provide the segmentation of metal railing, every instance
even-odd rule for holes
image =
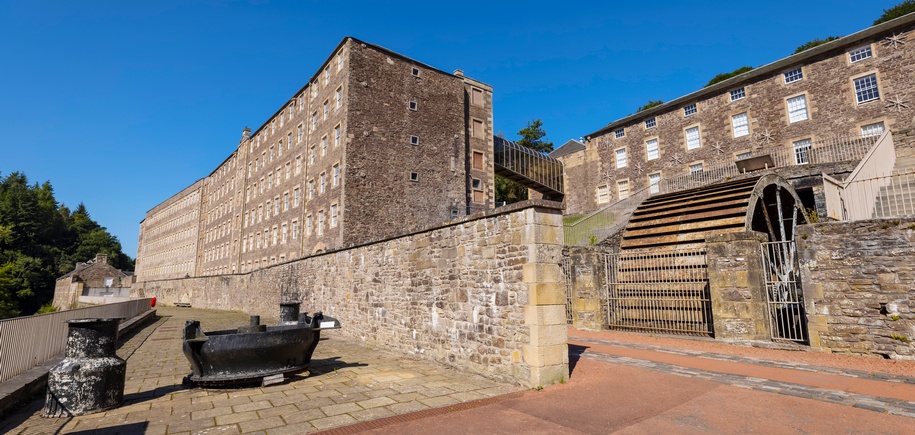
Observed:
[[[649,189],[647,187],[633,193],[628,197],[606,205],[595,211],[590,213],[573,223],[564,225],[564,244],[569,246],[584,245],[592,234],[596,238],[609,236],[609,234],[598,234],[598,230],[618,222],[617,221],[618,213],[618,206],[622,203],[632,203],[631,209],[633,209],[643,200],[649,196]]]
[[[112,318],[119,317],[130,319],[151,309],[149,297],[130,301],[24,317],[0,320],[0,382],[4,382],[49,360],[66,349],[68,329],[67,320],[83,318]]]
[[[809,149],[799,151],[792,148],[773,148],[756,153],[760,155],[769,155],[772,159],[773,164],[772,168],[781,168],[799,165],[820,164],[861,160],[878,139],[878,135],[867,137],[837,137],[823,140],[812,143]],[[657,193],[667,193],[699,187],[722,181],[741,174],[734,161],[730,161],[707,166],[700,172],[663,179],[659,182]]]
[[[908,172],[853,181],[844,185],[839,191],[840,205],[842,212],[842,220],[854,220],[880,218],[902,217],[915,215],[915,169]]]
[[[509,171],[520,176],[530,182],[518,181],[539,192],[541,186],[560,194],[563,192],[563,167],[560,161],[531,149],[494,135],[494,162],[497,172],[501,169]],[[532,185],[537,183],[539,186]]]
[[[608,326],[612,329],[707,336],[713,336],[713,329],[706,252],[701,249],[691,250],[672,250],[649,252],[625,252],[607,255],[605,262],[606,272],[607,312]]]

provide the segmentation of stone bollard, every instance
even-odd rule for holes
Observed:
[[[126,374],[126,361],[116,355],[115,348],[120,318],[91,318],[69,320],[66,355],[64,359],[49,371],[46,401],[42,415],[46,417],[60,417],[84,415],[115,408],[123,404],[124,389]]]

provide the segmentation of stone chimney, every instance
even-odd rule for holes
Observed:
[[[99,264],[107,264],[107,256],[108,255],[99,253],[100,254],[97,254],[95,258],[94,263]]]
[[[240,142],[241,143],[245,142],[246,141],[250,138],[251,131],[249,127],[247,126],[243,128],[242,136]]]
[[[464,77],[464,73],[463,70],[459,69],[455,69],[453,74],[457,77],[462,78]]]

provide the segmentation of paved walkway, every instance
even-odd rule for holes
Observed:
[[[915,425],[915,370],[908,376],[840,369],[791,361],[791,356],[804,354],[773,350],[756,352],[773,358],[741,356],[692,350],[676,339],[664,345],[642,344],[614,340],[612,334],[582,333],[570,328],[571,381],[539,391],[525,390],[445,369],[422,361],[378,351],[330,333],[318,346],[311,376],[296,378],[284,384],[263,388],[209,390],[183,387],[180,380],[189,370],[180,349],[179,331],[186,318],[199,319],[208,330],[220,329],[246,323],[242,314],[167,308],[159,313],[168,316],[136,333],[118,351],[128,360],[127,405],[114,411],[69,419],[46,419],[39,417],[42,399],[0,421],[0,433],[200,433],[257,433],[270,434],[321,432],[328,434],[375,433],[424,434],[432,433],[541,434],[654,433],[910,433]]]
[[[315,352],[310,376],[298,376],[283,384],[259,388],[231,389],[205,389],[182,386],[182,378],[190,372],[188,363],[181,351],[180,334],[186,319],[199,319],[204,330],[226,329],[248,324],[248,316],[238,313],[167,307],[156,307],[161,318],[157,322],[140,329],[119,347],[118,354],[128,360],[124,407],[107,412],[72,418],[43,418],[39,415],[44,402],[43,396],[0,421],[0,433],[23,434],[79,433],[126,434],[229,434],[248,433],[299,434],[492,397],[519,391],[519,387],[497,383],[481,377],[458,372],[424,361],[379,351],[330,331],[325,331]]]

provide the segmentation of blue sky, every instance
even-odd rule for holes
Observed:
[[[814,38],[849,34],[865,28],[898,0],[772,1],[509,2],[259,1],[0,1],[0,82],[5,85],[0,97],[0,175],[23,171],[33,182],[51,180],[58,200],[72,208],[84,201],[93,218],[119,238],[127,254],[135,257],[139,224],[147,210],[209,173],[236,148],[243,127],[256,128],[302,87],[345,35],[377,44],[448,72],[457,69],[494,87],[494,127],[512,140],[528,120],[539,118],[555,146],[594,131],[630,113],[650,99],[671,100],[700,88],[713,76],[745,65],[760,66],[791,54],[797,46]]]

